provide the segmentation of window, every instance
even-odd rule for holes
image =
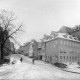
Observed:
[[[78,46],[79,48],[79,43]]]
[[[77,42],[76,45],[77,47]]]
[[[50,46],[50,41],[49,44]]]
[[[64,40],[64,44],[65,46],[65,42]]]
[[[62,47],[60,50],[60,53],[63,53]]]
[[[54,46],[55,48],[55,45]]]
[[[79,50],[75,51],[78,53],[79,53]]]
[[[62,45],[62,40],[60,42]]]
[[[53,55],[52,60],[54,60],[54,56]]]
[[[67,46],[69,44],[67,40]]]
[[[70,34],[69,38],[72,39],[72,36]]]
[[[52,61],[52,57],[50,55],[50,61]]]
[[[72,60],[74,60],[74,56],[73,55]]]
[[[64,59],[65,61],[65,57],[64,55]]]
[[[75,55],[75,60],[76,62],[77,58]]]
[[[77,42],[77,46],[78,48],[78,44]]]
[[[74,43],[72,43],[72,46],[74,46]]]
[[[55,44],[57,44],[57,41],[55,41]]]
[[[62,56],[60,56],[60,59],[62,59]]]
[[[64,55],[66,52],[66,50],[64,50]]]
[[[62,35],[66,38],[67,38],[67,35]]]
[[[70,57],[70,62],[71,60],[71,55]]]
[[[44,57],[47,59],[47,56]]]
[[[48,58],[49,60],[49,55]]]
[[[70,49],[70,53],[73,53],[72,49]]]
[[[65,55],[66,51],[66,50],[62,48],[60,49],[60,53],[64,53]]]
[[[76,43],[74,43],[74,46],[76,46]]]
[[[71,45],[72,47],[72,43],[71,41]]]
[[[69,44],[71,45],[71,41]]]
[[[68,61],[68,57],[67,55],[67,59]]]
[[[74,37],[75,40],[78,40],[77,37]]]

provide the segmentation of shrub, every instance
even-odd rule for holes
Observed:
[[[5,59],[1,60],[0,58],[0,65],[4,64],[5,63],[7,64],[11,61],[9,59]]]
[[[67,68],[67,65],[63,63],[54,63],[54,65],[60,68]]]
[[[4,59],[4,63],[9,63],[11,61],[8,59]]]

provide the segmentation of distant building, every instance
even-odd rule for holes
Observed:
[[[34,56],[32,57],[38,58],[38,42],[35,40],[31,40],[29,51],[29,57]]]
[[[44,46],[43,51],[42,60],[52,63],[59,62],[63,63],[66,62],[80,62],[80,42],[77,37],[73,37],[72,35],[68,35],[64,33],[57,33],[56,36],[51,39],[43,39],[45,38],[42,39]]]
[[[38,58],[38,42],[37,41],[33,39],[34,40],[30,40],[32,41],[26,43],[22,46],[19,48],[18,52],[21,54],[23,54],[27,56],[32,57]]]
[[[28,42],[23,46],[22,47],[22,52],[21,53],[27,56],[29,56],[29,54],[30,42]]]
[[[42,60],[42,59],[43,50],[42,52],[43,48],[42,49],[43,45],[42,42],[38,42],[38,50],[37,48],[38,54],[38,59]]]
[[[10,42],[10,51],[11,53],[15,53],[15,49],[14,44],[13,42]]]
[[[42,43],[41,50],[42,60],[45,61],[46,49],[45,50],[46,46],[46,44],[43,40],[41,43]]]

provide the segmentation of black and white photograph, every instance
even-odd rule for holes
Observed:
[[[80,0],[0,0],[0,80],[80,80]]]

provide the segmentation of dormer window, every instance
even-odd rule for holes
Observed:
[[[78,30],[74,29],[73,32],[74,30],[74,32]]]
[[[55,38],[59,35],[57,34],[55,34],[54,37]]]
[[[67,38],[67,35],[62,35],[66,38]]]
[[[72,39],[72,36],[70,34],[69,38]]]
[[[75,37],[74,38],[75,40],[79,40]]]

